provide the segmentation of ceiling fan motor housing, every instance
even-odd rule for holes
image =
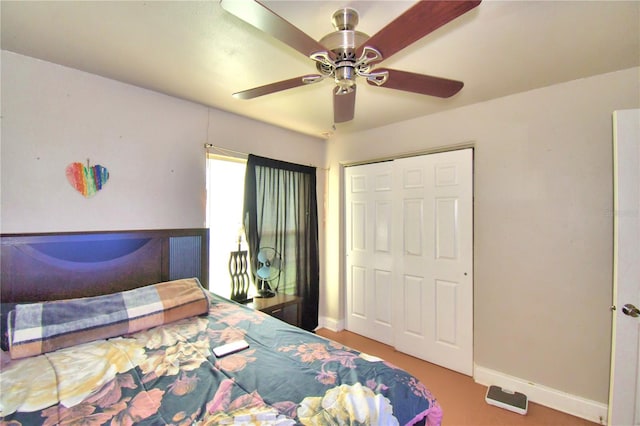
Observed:
[[[355,9],[351,8],[343,8],[338,10],[333,14],[332,19],[332,23],[334,27],[337,31],[348,30],[352,30],[356,27],[359,22],[359,14]]]
[[[367,34],[354,30],[359,21],[359,16],[357,10],[350,8],[343,8],[338,10],[333,14],[332,23],[336,31],[328,34],[318,42],[336,55],[334,68],[321,63],[317,63],[317,69],[322,73],[326,75],[333,75],[338,88],[336,93],[343,94],[351,92],[354,85],[357,73],[355,65],[357,61],[356,54],[356,49],[366,41],[369,37]]]

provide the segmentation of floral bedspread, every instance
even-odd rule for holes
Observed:
[[[3,365],[0,375],[0,424],[13,425],[57,424],[112,425],[208,425],[231,424],[258,425],[372,425],[439,424],[442,416],[440,407],[425,385],[406,372],[388,363],[284,323],[266,315],[214,295],[208,316],[195,317],[129,335],[87,343],[30,358],[15,360]],[[249,349],[217,359],[211,351],[214,347],[239,339],[248,340]]]

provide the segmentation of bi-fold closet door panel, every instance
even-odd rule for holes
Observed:
[[[467,149],[346,168],[345,176],[347,246],[346,255],[347,290],[346,329],[394,346],[401,351],[467,374],[472,375],[473,351],[472,189],[472,149]]]
[[[393,291],[393,255],[392,251],[393,193],[393,162],[376,163],[346,168],[345,178],[347,201],[346,205],[347,235],[346,247],[347,265],[347,286],[346,299],[348,315],[347,321],[349,330],[388,344],[393,344],[393,309],[390,297]]]

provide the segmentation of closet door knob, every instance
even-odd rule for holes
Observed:
[[[625,315],[633,317],[639,317],[640,315],[640,311],[637,307],[632,304],[625,304],[622,309],[622,311]]]

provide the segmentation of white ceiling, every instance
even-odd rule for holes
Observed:
[[[314,62],[296,51],[225,12],[216,1],[112,1],[100,2],[70,1],[3,1],[1,5],[1,37],[3,49],[71,67],[239,114],[318,137],[367,129],[557,83],[640,65],[640,1],[484,1],[476,8],[425,37],[381,64],[386,67],[459,80],[466,84],[460,93],[447,100],[372,86],[359,81],[354,121],[333,126],[332,84],[329,80],[250,100],[239,100],[231,97],[232,93],[277,81],[316,72]],[[414,3],[403,1],[304,1],[264,1],[267,6],[317,40],[332,31],[331,16],[335,10],[347,6],[355,8],[361,15],[357,30],[372,35]]]

